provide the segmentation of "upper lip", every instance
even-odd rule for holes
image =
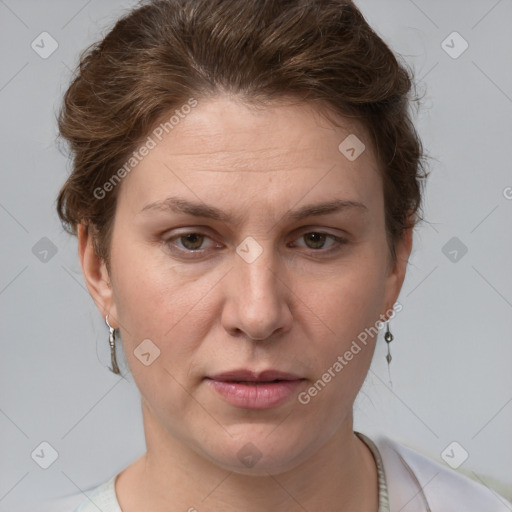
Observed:
[[[230,381],[241,382],[245,381],[250,382],[267,382],[277,380],[298,380],[302,377],[289,373],[271,369],[260,372],[256,372],[244,369],[229,371],[217,374],[209,377],[210,379],[220,381]]]

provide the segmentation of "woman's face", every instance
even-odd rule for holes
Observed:
[[[410,232],[397,249],[398,263],[392,266],[385,237],[383,189],[369,141],[357,127],[336,128],[309,106],[277,103],[256,111],[225,95],[200,102],[160,140],[152,134],[156,145],[121,182],[111,242],[111,288],[88,272],[94,258],[89,241],[84,268],[89,286],[102,313],[110,312],[111,323],[120,330],[127,361],[143,400],[149,448],[152,432],[163,432],[187,448],[226,469],[241,472],[282,472],[308,459],[340,431],[352,428],[352,405],[370,365],[376,338],[360,335],[390,314],[401,287],[410,248]],[[251,375],[218,376],[238,369],[253,372],[252,378],[275,379],[276,375],[258,375],[267,370],[284,372],[279,383],[231,384],[225,380],[248,380]],[[354,146],[354,135],[367,146],[358,157],[362,146]]]

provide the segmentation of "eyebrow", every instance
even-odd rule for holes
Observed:
[[[220,209],[204,203],[197,203],[178,197],[173,196],[160,201],[153,202],[143,207],[139,213],[155,210],[160,211],[169,211],[177,213],[184,213],[194,216],[208,218],[226,223],[240,221],[239,217],[234,219],[229,215]],[[351,210],[355,210],[364,213],[369,213],[368,209],[363,203],[356,201],[339,199],[321,203],[308,204],[295,210],[288,211],[283,217],[283,219],[297,221],[310,217],[326,215]]]

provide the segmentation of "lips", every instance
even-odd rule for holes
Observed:
[[[294,374],[271,369],[260,372],[254,372],[250,370],[241,369],[239,370],[230,371],[217,374],[209,378],[213,380],[225,382],[264,383],[275,381],[288,381],[301,380],[302,378]]]
[[[245,409],[269,409],[277,407],[290,400],[305,379],[294,374],[275,370],[266,370],[261,373],[243,369],[220,373],[207,378],[206,382],[213,391],[225,401],[235,407]]]

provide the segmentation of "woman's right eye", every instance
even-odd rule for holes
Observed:
[[[185,233],[179,234],[165,240],[165,243],[172,248],[178,247],[180,251],[185,252],[190,252],[194,253],[204,251],[201,247],[205,239],[210,238],[205,235],[200,233],[194,232]],[[175,241],[180,241],[181,246],[175,243]]]

